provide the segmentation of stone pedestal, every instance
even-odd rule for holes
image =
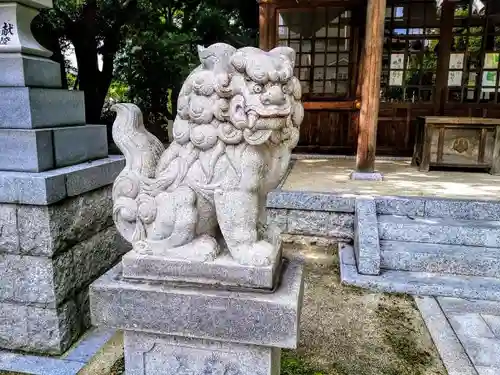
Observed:
[[[105,125],[85,125],[84,92],[62,90],[59,65],[47,58],[52,54],[38,44],[31,34],[30,25],[39,9],[52,7],[52,0],[30,0],[10,1],[0,0],[0,340],[0,348],[47,354],[62,354],[90,325],[88,298],[88,285],[117,262],[120,256],[131,248],[117,233],[112,218],[111,184],[126,164],[121,157],[108,157],[106,129]]]
[[[91,311],[94,325],[125,329],[126,375],[210,374],[239,374],[278,375],[280,370],[280,348],[296,348],[299,335],[299,322],[303,290],[302,266],[285,262],[277,288],[272,292],[261,290],[232,291],[207,285],[184,285],[165,282],[140,281],[124,278],[120,264],[92,284],[90,291]]]

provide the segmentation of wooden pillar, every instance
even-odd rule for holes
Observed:
[[[382,64],[384,28],[386,5],[386,0],[368,0],[367,10],[365,42],[361,60],[361,66],[363,66],[361,89],[361,104],[358,133],[357,156],[356,166],[357,172],[364,172],[369,173],[374,172],[376,148],[377,126],[380,101],[380,85]]]
[[[260,2],[259,7],[259,48],[266,50],[268,49],[268,39],[269,11],[269,4],[264,2]]]
[[[440,36],[438,50],[438,56],[436,76],[435,108],[435,115],[444,115],[444,106],[447,100],[448,71],[449,71],[450,54],[453,41],[453,29],[455,4],[447,0],[444,0],[441,6],[440,31]]]

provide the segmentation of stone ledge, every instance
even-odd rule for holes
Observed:
[[[64,167],[88,161],[108,157],[108,151],[106,125],[86,125],[81,126],[40,129],[0,129],[0,142],[3,146],[0,150],[0,170],[5,171],[36,172],[46,171],[51,169]]]
[[[396,271],[389,270],[382,272],[379,276],[363,275],[358,273],[353,248],[345,244],[339,244],[340,269],[341,279],[343,283],[381,292],[394,293],[402,293],[415,295],[455,297],[468,299],[500,301],[500,279],[484,277],[446,275],[434,273],[418,272]]]
[[[99,188],[107,185],[112,184],[125,165],[125,159],[121,156],[109,156],[109,157],[91,162],[87,162],[72,166],[44,172],[37,173],[0,171],[0,203],[12,203],[34,205],[49,205],[62,200],[67,197],[76,196]]]
[[[303,277],[302,266],[291,262],[283,272],[281,284],[274,293],[232,292],[212,289],[175,287],[166,283],[151,283],[126,281],[121,276],[121,264],[115,267],[91,285],[89,294],[93,323],[98,326],[194,338],[286,348],[296,348],[299,331],[299,321],[303,291]]]
[[[324,211],[337,212],[354,213],[354,207],[355,197],[346,197],[334,194],[309,192],[275,190],[269,193],[267,199],[267,207],[272,208],[298,210]]]
[[[427,217],[450,218],[461,220],[500,220],[500,202],[496,201],[443,198],[411,196],[374,196],[378,215],[394,215]],[[274,209],[335,212],[342,213],[355,213],[355,197],[365,195],[326,193],[307,191],[292,191],[274,190],[267,196],[267,208]]]

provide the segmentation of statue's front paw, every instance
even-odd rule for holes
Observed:
[[[260,241],[250,245],[244,245],[240,246],[231,253],[234,259],[241,264],[247,265],[258,266],[269,266],[273,261],[276,258],[276,254],[278,250],[276,247],[265,241]]]
[[[145,255],[152,254],[152,250],[148,243],[145,241],[138,241],[133,244],[133,251],[141,255]]]

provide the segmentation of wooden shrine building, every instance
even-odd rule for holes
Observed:
[[[279,45],[291,46],[297,51],[296,73],[303,85],[303,100],[306,113],[297,152],[356,155],[358,171],[373,171],[374,155],[412,156],[416,136],[415,125],[417,116],[445,116],[500,117],[500,0],[380,0],[260,0],[260,47],[267,50]]]

